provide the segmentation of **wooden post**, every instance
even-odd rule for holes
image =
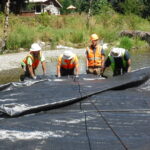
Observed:
[[[87,19],[87,28],[89,28],[90,17],[91,15],[91,11],[92,1],[94,0],[89,0],[89,7]]]

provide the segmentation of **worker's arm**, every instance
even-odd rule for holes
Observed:
[[[111,64],[111,62],[108,56],[105,61],[104,59],[103,65],[102,63],[101,75],[103,75],[107,67],[109,67]]]
[[[86,56],[86,69],[88,69],[88,58]]]
[[[86,60],[85,65],[86,63],[86,70],[88,70],[88,61],[89,63],[88,58],[88,52],[89,48],[87,46],[85,53]]]
[[[29,56],[27,59],[27,65],[30,75],[33,79],[36,79],[35,73],[32,66],[33,62],[31,58]]]
[[[57,74],[57,77],[61,77],[61,71],[60,73],[61,66],[62,56],[63,55],[59,56],[57,63],[57,72],[56,70]]]
[[[58,63],[57,68],[57,77],[61,77],[60,70],[60,65]]]
[[[75,75],[78,76],[79,74],[79,66],[80,65],[76,64],[75,69]]]
[[[33,79],[36,79],[36,77],[34,73],[33,68],[32,66],[28,64],[28,67],[30,75]]]
[[[131,60],[129,52],[126,50],[125,53],[124,58],[127,62],[127,68],[128,66],[127,72],[131,72]]]
[[[42,64],[43,75],[46,75],[46,62],[44,61],[40,63]]]
[[[77,56],[75,56],[75,75],[78,76],[79,74],[79,62]]]
[[[129,59],[127,63],[128,63],[128,68],[127,72],[131,72],[131,59]]]
[[[105,66],[104,68],[105,64],[105,56],[103,54],[102,56],[101,60],[102,58],[101,63],[102,61],[101,68],[101,74],[102,76],[105,70]]]

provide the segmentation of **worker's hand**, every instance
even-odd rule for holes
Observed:
[[[35,80],[38,78],[35,76],[33,76],[32,79]]]
[[[79,75],[75,75],[76,78],[79,78]]]
[[[102,73],[101,75],[100,73],[100,77],[105,78],[109,78],[107,76]]]
[[[57,78],[60,78],[61,76],[62,75],[57,75]]]
[[[101,77],[103,77],[103,73],[101,71],[100,76]]]

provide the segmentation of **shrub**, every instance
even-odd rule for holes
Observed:
[[[130,38],[128,37],[122,37],[120,41],[119,47],[124,48],[130,50],[132,48],[133,44]]]
[[[10,33],[8,37],[8,39],[6,45],[7,49],[14,50],[15,50],[21,47],[25,48],[29,48],[30,46],[34,41],[34,30],[30,28],[27,26],[21,26],[17,28],[16,29],[15,31]]]
[[[49,26],[50,22],[50,18],[48,14],[46,13],[42,13],[41,15],[37,15],[36,17],[36,21],[40,23],[41,25],[45,26]]]
[[[76,31],[78,32],[74,32],[70,33],[70,41],[73,43],[82,43],[84,38],[84,35],[82,31]]]

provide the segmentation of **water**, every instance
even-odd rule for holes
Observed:
[[[150,51],[132,51],[134,52],[130,52],[132,61],[132,70],[135,70],[141,68],[150,66]],[[0,84],[2,84],[15,81],[19,81],[19,77],[22,72],[21,68],[15,68],[17,69],[13,69],[5,71],[0,72]],[[51,60],[47,60],[46,67],[47,65],[47,75],[55,75],[56,73],[56,68],[57,64],[56,60],[58,59],[53,59],[53,61]],[[79,60],[79,64],[80,74],[86,73],[85,60],[85,58],[80,58]],[[110,71],[110,67],[108,70],[107,68],[105,74],[109,76],[113,75],[112,74],[111,69]],[[36,74],[42,74],[42,70],[40,65],[36,71]]]

